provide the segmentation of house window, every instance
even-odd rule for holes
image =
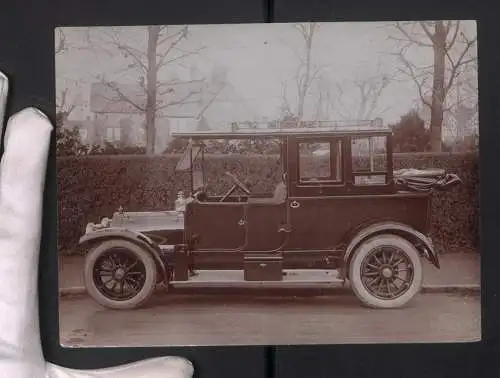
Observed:
[[[387,136],[370,136],[368,137],[356,137],[351,139],[352,167],[353,179],[354,185],[385,185],[387,182]]]
[[[84,128],[79,128],[79,132],[80,138],[82,142],[82,143],[86,143],[88,139],[88,130]]]
[[[335,140],[337,141],[316,143],[312,142],[302,142],[298,144],[299,152],[299,175],[301,183],[332,182],[338,182],[342,181],[342,144],[341,140]]]
[[[111,142],[120,141],[121,139],[121,128],[119,127],[110,127],[106,128],[106,141]]]
[[[114,139],[114,135],[113,128],[109,127],[106,130],[106,140],[108,141],[112,141]]]

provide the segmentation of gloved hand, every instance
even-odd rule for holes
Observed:
[[[180,357],[155,358],[127,365],[94,371],[76,370],[59,367],[45,361],[41,349],[38,314],[37,281],[39,249],[41,233],[42,199],[51,131],[53,128],[48,118],[36,108],[26,108],[9,119],[4,137],[5,148],[0,165],[0,275],[2,282],[0,286],[0,377],[11,378],[35,378],[52,377],[56,378],[113,377],[127,378],[144,377],[188,378],[193,376],[193,368],[190,362]],[[4,119],[8,82],[6,77],[0,73],[0,120]]]

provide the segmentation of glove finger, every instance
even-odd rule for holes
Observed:
[[[65,368],[51,364],[47,365],[47,378],[104,378],[108,377],[133,378],[192,378],[194,371],[192,364],[186,359],[179,357],[169,357],[149,359],[129,364],[109,368],[94,370],[78,370]]]
[[[47,157],[52,126],[46,116],[36,109],[28,108],[16,114],[8,121],[5,137],[5,150],[0,163],[0,275],[4,284],[0,286],[0,357],[16,360],[26,360],[35,363],[42,361],[39,339],[37,291],[38,258],[41,222],[43,185],[46,171]]]

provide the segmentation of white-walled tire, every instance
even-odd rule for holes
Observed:
[[[423,276],[421,259],[418,251],[410,242],[403,238],[395,235],[383,234],[371,238],[363,242],[355,251],[349,266],[349,278],[350,286],[357,297],[364,305],[373,308],[399,308],[408,304],[421,289]]]
[[[86,257],[84,271],[84,279],[87,292],[99,304],[108,308],[126,310],[141,307],[151,296],[155,289],[157,281],[157,268],[153,257],[145,250],[132,242],[120,239],[115,239],[102,242],[91,249]]]

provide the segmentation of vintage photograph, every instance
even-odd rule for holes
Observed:
[[[152,25],[117,27],[67,27],[55,29],[58,204],[58,238],[60,341],[64,347],[334,344],[449,342],[481,341],[479,210],[479,120],[477,30],[475,20],[418,21],[196,25]]]

